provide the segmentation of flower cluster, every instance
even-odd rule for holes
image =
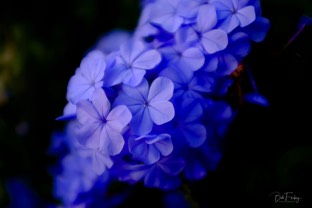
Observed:
[[[208,171],[215,169],[221,157],[219,143],[235,113],[226,98],[226,94],[232,83],[230,75],[249,52],[252,41],[259,42],[263,40],[269,27],[269,21],[261,15],[260,0],[151,0],[142,2],[142,12],[138,25],[132,34],[118,30],[103,38],[83,59],[79,67],[69,81],[67,93],[68,103],[60,119],[70,120],[71,130],[70,155],[65,157],[63,161],[64,171],[61,178],[70,180],[64,184],[65,180],[57,182],[73,190],[69,191],[60,188],[58,195],[63,191],[74,194],[67,197],[68,203],[74,200],[78,193],[89,191],[97,180],[108,174],[112,178],[131,183],[143,182],[146,187],[153,187],[165,190],[177,188],[181,183],[181,177],[191,180],[199,180],[206,176]],[[70,176],[66,178],[67,171]]]

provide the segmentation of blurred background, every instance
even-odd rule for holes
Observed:
[[[52,196],[53,179],[48,170],[57,159],[47,154],[53,132],[64,128],[64,123],[54,120],[61,115],[66,102],[66,91],[68,80],[74,73],[86,51],[104,34],[116,28],[132,31],[136,25],[140,12],[139,0],[94,0],[42,1],[0,0],[0,207],[20,207],[15,199],[25,200],[35,198],[42,207],[58,202]],[[189,184],[188,190],[199,207],[222,207],[230,201],[234,204],[255,207],[308,207],[312,204],[311,192],[312,180],[311,104],[310,99],[312,89],[310,76],[312,53],[312,22],[306,21],[306,26],[293,42],[286,47],[287,43],[302,25],[302,16],[312,17],[312,2],[308,0],[262,0],[263,16],[271,20],[271,28],[264,42],[253,45],[250,55],[246,59],[260,91],[270,102],[270,108],[249,104],[242,106],[225,140],[223,157],[218,169],[201,182]],[[270,195],[274,191],[283,192],[292,192],[303,199],[298,204],[275,204]],[[125,200],[125,207],[145,207],[141,199],[143,192],[146,199],[153,199],[155,191],[138,188],[131,199]]]

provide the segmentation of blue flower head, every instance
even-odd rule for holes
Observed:
[[[263,40],[271,23],[262,14],[259,0],[147,0],[142,3],[142,12],[138,24],[133,33],[115,30],[100,39],[94,49],[83,58],[79,67],[69,81],[67,92],[67,104],[59,120],[70,120],[71,124],[66,133],[71,132],[64,144],[68,146],[69,155],[63,158],[63,172],[56,177],[56,195],[69,207],[81,192],[89,192],[99,178],[109,174],[111,180],[125,181],[131,184],[141,182],[146,186],[166,190],[175,189],[181,185],[181,177],[191,180],[200,180],[217,167],[222,155],[219,145],[236,113],[236,109],[232,107],[231,99],[228,95],[234,80],[231,76],[251,50],[251,41],[259,42]],[[269,102],[257,93],[244,96],[246,101],[265,105]],[[59,146],[56,139],[52,150],[58,151]]]

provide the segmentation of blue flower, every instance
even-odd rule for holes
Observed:
[[[80,125],[77,131],[77,135],[79,142],[87,148],[96,149],[100,150],[103,154],[108,155],[114,155],[118,154],[122,150],[124,143],[122,132],[127,125],[130,121],[132,117],[131,113],[125,105],[121,105],[116,107],[111,110],[111,105],[104,92],[102,89],[97,89],[94,93],[91,101],[86,100],[78,102],[77,109],[77,119]]]
[[[171,140],[171,136],[168,134],[161,134],[159,135],[148,135],[137,137],[138,138],[133,137],[128,140],[129,149],[130,153],[132,153],[135,158],[138,159],[146,164],[152,164],[156,162],[160,159],[161,155],[166,156],[168,156],[173,150],[173,145]]]
[[[170,128],[173,130],[173,137],[174,141],[178,143],[178,142],[185,141],[188,146],[195,148],[200,146],[206,141],[207,135],[206,129],[201,120],[203,113],[203,109],[201,105],[197,100],[191,99],[185,99],[176,103],[179,103],[177,114],[173,123],[174,127]]]
[[[119,50],[120,46],[121,45],[128,41],[130,41],[131,37],[131,33],[128,31],[119,29],[115,29],[110,32],[106,34],[99,38],[95,47],[96,50],[100,50],[101,51],[105,54],[108,54],[113,52]]]
[[[262,42],[266,36],[267,33],[270,27],[270,23],[268,19],[263,17],[259,17],[258,15],[253,23],[245,27],[244,27],[242,31],[249,35],[249,38],[254,41],[257,42]]]
[[[141,180],[144,180],[144,185],[147,187],[159,188],[165,190],[169,190],[177,188],[181,183],[181,181],[178,175],[184,169],[185,163],[183,159],[172,156],[163,157],[163,158],[157,162],[151,165],[141,164],[131,164],[120,161],[120,163],[116,168],[115,172],[120,180],[130,183],[135,183]]]
[[[250,24],[255,20],[256,16],[255,10],[254,6],[248,5],[249,0],[224,0],[222,1],[213,1],[212,4],[216,7],[218,18],[218,19],[222,21],[218,27],[222,29],[229,33],[239,26],[244,27]]]
[[[211,88],[213,83],[213,79],[204,74],[200,73],[196,73],[196,74],[189,70],[183,70],[185,66],[178,67],[174,65],[170,67],[163,70],[160,74],[160,75],[168,78],[173,81],[174,85],[174,97],[177,98],[181,98],[186,99],[190,98],[193,99],[198,98],[202,98],[205,93],[207,93],[211,92]]]
[[[180,185],[181,181],[178,175],[184,168],[185,167],[185,163],[183,159],[174,157],[163,157],[161,160],[154,164],[150,166],[144,177],[144,183],[146,187],[150,187],[159,188],[165,190],[175,189],[176,188]]]
[[[239,63],[243,57],[244,57],[249,53],[250,49],[250,42],[249,38],[247,34],[242,32],[238,32],[236,33],[232,33],[229,39],[229,44],[226,50],[221,51],[215,54],[208,56],[207,57],[206,61],[206,65],[203,67],[205,71],[210,72],[216,72],[216,75],[220,76],[229,75],[237,68]]]
[[[71,77],[71,78],[68,84],[67,93],[67,98],[71,103],[76,104],[81,100],[91,99],[93,93],[97,88],[101,88],[103,85],[103,79],[106,66],[105,57],[103,53],[97,50],[96,50],[89,53],[81,62],[80,67],[76,71],[75,75]]]
[[[74,205],[76,201],[79,194],[89,191],[93,186],[98,176],[92,169],[91,164],[91,158],[85,157],[81,157],[79,154],[75,153],[74,154],[70,154],[65,157],[62,161],[62,166],[63,170],[61,174],[56,176],[55,180],[54,191],[54,195],[62,201],[64,206],[70,206]]]
[[[134,32],[134,37],[137,39],[148,37],[152,35],[156,35],[158,32],[158,28],[154,27],[151,23],[150,25],[150,18],[153,8],[152,4],[147,4],[142,10],[138,23],[138,24]]]
[[[171,33],[173,33],[177,31],[177,30],[183,23],[188,22],[187,19],[191,19],[195,17],[197,13],[199,3],[195,1],[183,0],[159,0],[152,4],[153,7],[151,17],[151,22],[161,27],[165,30]]]
[[[191,40],[190,41],[187,33],[188,31],[184,29],[180,29],[175,33],[174,38],[174,44],[168,45],[170,46],[163,47],[159,49],[165,57],[169,61],[168,65],[170,65],[174,64],[186,70],[196,71],[198,70],[204,65],[205,59],[203,52],[197,47],[195,47],[194,43],[195,42]]]
[[[228,43],[228,39],[227,34],[226,32],[220,29],[214,29],[217,23],[217,16],[215,7],[211,5],[205,4],[200,7],[198,12],[197,19],[197,20],[194,26],[193,26],[195,30],[195,34],[192,36],[196,35],[198,36],[200,44],[204,49],[206,53],[211,54],[222,50],[225,49]]]
[[[172,120],[175,114],[173,104],[169,101],[173,94],[174,85],[173,85],[172,81],[164,77],[159,77],[154,80],[150,87],[148,86],[148,82],[144,79],[139,86],[135,87],[123,86],[121,94],[117,97],[115,101],[115,105],[120,105],[122,104],[127,105],[131,112],[132,112],[133,118],[130,124],[131,129],[135,134],[140,135],[144,135],[150,133],[153,127],[153,122],[157,125],[161,125]]]
[[[153,69],[156,65],[160,63],[161,59],[161,56],[157,50],[151,50],[147,49],[143,42],[139,41],[130,41],[120,46],[120,55],[116,57],[115,64],[113,67],[107,69],[105,76],[105,80],[111,85],[115,85],[121,83],[125,84],[129,86],[136,86],[140,84],[147,70]]]

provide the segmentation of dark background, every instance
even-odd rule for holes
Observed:
[[[46,155],[52,132],[63,128],[65,123],[54,121],[61,114],[66,101],[65,97],[68,80],[74,73],[86,51],[95,43],[100,36],[114,28],[133,30],[137,22],[140,12],[138,0],[107,0],[36,1],[0,0],[0,207],[7,207],[12,204],[10,188],[13,181],[19,181],[30,189],[38,199],[46,203],[56,202],[52,195],[53,180],[48,170],[51,165],[55,164],[56,158]],[[201,207],[224,207],[229,201],[233,206],[266,207],[311,207],[312,167],[311,104],[309,100],[311,95],[310,76],[312,53],[312,27],[308,25],[292,44],[285,48],[285,44],[296,32],[302,15],[312,16],[312,2],[308,0],[287,1],[277,0],[262,0],[263,16],[271,20],[271,28],[264,42],[253,45],[250,55],[246,58],[260,92],[270,100],[270,108],[247,104],[243,105],[224,142],[224,155],[217,170],[209,174],[207,178],[201,182],[188,184],[189,196]],[[126,207],[147,207],[142,201],[142,194],[148,200],[160,199],[162,192],[138,187],[129,200],[124,203]],[[292,192],[303,199],[298,204],[287,204],[275,203],[270,194],[275,191],[281,192]]]

